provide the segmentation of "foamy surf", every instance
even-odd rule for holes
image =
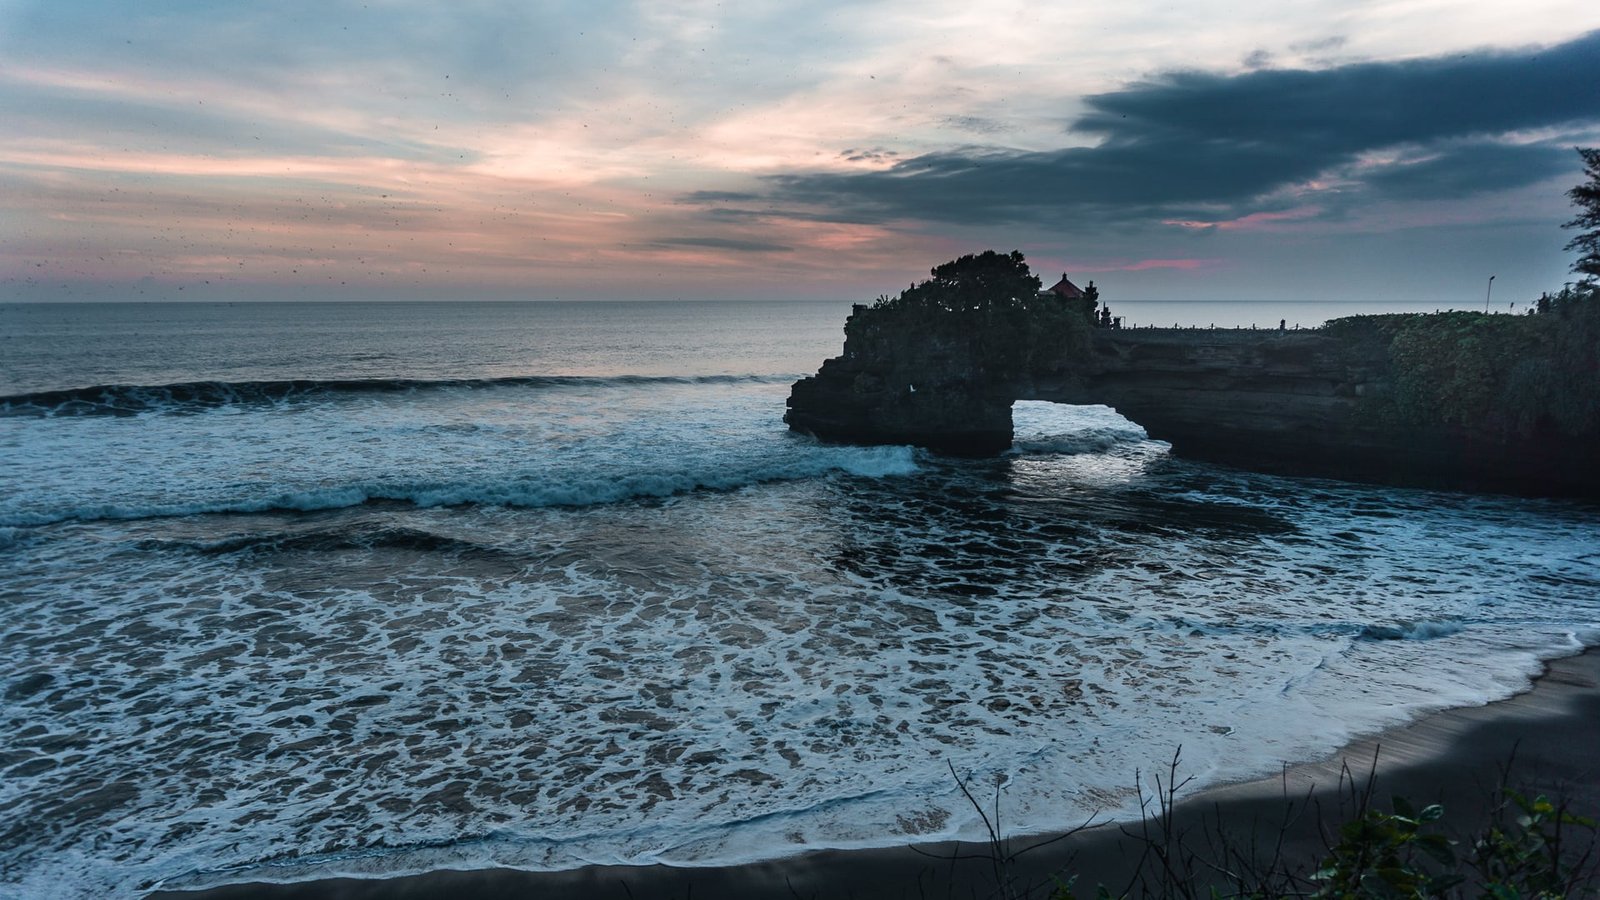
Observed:
[[[422,508],[482,504],[526,508],[607,504],[839,474],[887,478],[917,471],[916,453],[910,448],[829,446],[786,432],[774,409],[786,386],[753,377],[696,379],[589,378],[560,391],[484,390],[329,394],[289,411],[269,404],[239,407],[217,405],[147,426],[108,416],[10,419],[7,427],[19,435],[22,449],[10,461],[16,476],[0,492],[0,527],[33,527],[68,521],[122,520],[277,511],[317,512],[390,501]],[[62,466],[59,461],[89,454],[93,465]]]
[[[1148,432],[1104,405],[1074,406],[1038,401],[1018,401],[1013,406],[1014,451],[1031,454],[1080,454],[1105,453],[1118,448],[1142,444],[1149,441]]]
[[[1593,529],[1561,507],[1506,499],[1403,517],[1349,517],[1339,507],[1410,498],[1353,486],[1312,500],[1278,480],[1277,524],[1208,501],[1171,502],[1213,471],[1179,466],[1143,488],[1088,491],[1076,480],[1084,455],[1027,458],[1027,481],[998,483],[991,465],[940,461],[898,478],[780,480],[660,505],[389,507],[73,525],[78,542],[46,529],[7,557],[8,582],[25,598],[0,629],[13,674],[1,685],[15,714],[67,728],[20,740],[29,767],[0,787],[0,802],[38,822],[71,784],[127,784],[57,842],[113,834],[108,852],[14,857],[24,888],[62,897],[341,875],[380,877],[452,866],[559,870],[591,863],[733,864],[818,849],[981,837],[982,827],[944,766],[985,785],[1002,782],[1006,820],[1017,834],[1133,815],[1132,772],[1162,764],[1180,742],[1196,786],[1268,773],[1283,761],[1316,758],[1350,738],[1445,706],[1484,703],[1522,689],[1541,660],[1600,637]],[[93,714],[105,694],[128,694],[115,729]],[[899,466],[897,448],[870,448],[868,470]],[[1093,519],[1093,530],[1063,532],[1064,524]],[[1202,527],[1152,529],[1177,517]]]
[[[508,474],[504,482],[443,484],[373,483],[240,496],[208,502],[164,504],[105,504],[36,510],[20,509],[0,511],[0,545],[11,540],[16,529],[70,521],[127,520],[285,511],[318,512],[386,502],[425,508],[482,504],[518,508],[579,507],[676,496],[700,490],[729,491],[765,483],[821,477],[834,473],[877,478],[905,475],[918,471],[915,449],[903,446],[865,447],[814,447],[799,453],[778,454],[779,458],[684,469],[679,471],[562,473],[553,478],[538,472]]]
[[[1197,784],[1253,776],[1442,706],[1487,702],[1522,688],[1542,658],[1600,640],[1600,540],[1587,507],[1269,478],[1181,461],[1105,408],[1018,407],[1019,452],[985,462],[942,459],[901,448],[832,447],[789,435],[780,420],[788,384],[738,376],[698,380],[694,372],[756,372],[798,345],[780,309],[717,309],[673,332],[685,350],[635,349],[652,309],[627,308],[628,346],[603,343],[620,330],[583,308],[567,331],[517,325],[549,309],[440,308],[465,338],[438,340],[422,306],[404,306],[370,331],[345,307],[318,309],[362,346],[336,345],[295,328],[303,313],[251,308],[223,358],[184,356],[195,334],[180,331],[130,369],[79,350],[67,331],[13,392],[57,390],[68,376],[110,385],[226,383],[213,395],[156,397],[131,415],[29,412],[0,419],[0,511],[52,523],[0,526],[0,697],[8,738],[0,760],[0,804],[19,825],[0,846],[0,893],[39,897],[133,895],[151,888],[494,866],[559,870],[590,862],[740,863],[825,847],[879,846],[983,833],[947,768],[1001,791],[1007,831],[1024,834],[1132,812],[1132,773],[1165,763],[1178,742]],[[603,373],[553,387],[504,382],[531,369]],[[332,372],[311,391],[271,389],[241,399],[238,384],[294,382],[305,372]],[[837,351],[838,309],[804,339]],[[388,386],[332,389],[352,371]],[[278,317],[269,360],[249,357]],[[672,378],[612,378],[649,367]]]

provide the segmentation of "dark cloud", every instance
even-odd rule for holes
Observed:
[[[1347,44],[1348,38],[1343,35],[1334,35],[1326,37],[1289,45],[1292,51],[1303,53],[1311,53],[1338,50]]]
[[[686,202],[697,204],[732,202],[754,202],[762,199],[761,195],[754,193],[748,192],[717,190],[702,190],[685,194],[682,199]]]
[[[1141,143],[1176,137],[1247,142],[1292,143],[1299,148],[1321,147],[1323,154],[1344,153],[1405,142],[1483,133],[1494,133],[1600,117],[1600,31],[1557,47],[1514,54],[1471,54],[1432,59],[1350,65],[1321,71],[1267,70],[1232,77],[1181,72],[1123,91],[1087,98],[1092,111],[1075,125],[1078,130],[1102,134],[1112,143]]]
[[[1328,173],[1341,173],[1391,197],[1420,197],[1498,189],[1530,183],[1561,171],[1561,156],[1551,146],[1498,146],[1495,140],[1519,131],[1600,122],[1600,31],[1555,47],[1520,52],[1476,53],[1430,59],[1352,64],[1324,70],[1263,70],[1234,75],[1181,72],[1085,99],[1090,111],[1074,123],[1074,130],[1101,137],[1099,145],[1040,152],[960,148],[918,156],[877,172],[801,174],[771,177],[774,200],[820,208],[849,220],[928,219],[978,224],[1014,221],[1119,221],[1235,215],[1283,205],[1274,195]],[[1368,154],[1398,148],[1426,162],[1386,169],[1353,165]]]
[[[814,218],[813,214],[784,212],[779,213],[770,208],[764,210],[735,207],[717,207],[700,211],[699,217],[708,220],[735,223],[748,223],[753,221],[777,218],[805,218],[809,215]]]
[[[862,161],[885,162],[899,156],[898,152],[884,148],[876,147],[874,148],[853,148],[842,151],[839,156],[848,161],[858,162]]]
[[[683,237],[679,238],[662,238],[651,243],[655,246],[682,247],[695,247],[742,252],[762,253],[771,252],[790,252],[794,249],[790,246],[758,241],[711,237]]]
[[[1365,184],[1381,195],[1401,199],[1433,199],[1457,197],[1488,190],[1516,188],[1536,183],[1572,167],[1576,156],[1569,147],[1546,144],[1516,145],[1484,142],[1444,148],[1440,153],[1414,162],[1405,161],[1378,169],[1364,177]]]
[[[1273,62],[1273,57],[1272,53],[1264,49],[1256,49],[1244,57],[1242,63],[1246,68],[1255,69],[1260,69],[1268,67]]]
[[[946,126],[978,134],[994,134],[1005,130],[1005,126],[993,119],[985,117],[966,115],[944,117],[942,121]]]

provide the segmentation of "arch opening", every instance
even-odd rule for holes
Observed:
[[[1143,444],[1165,444],[1151,440],[1142,426],[1103,404],[1069,404],[1043,400],[1016,400],[1011,407],[1013,446],[1018,452],[1063,454],[1106,453],[1121,449],[1130,449]]]

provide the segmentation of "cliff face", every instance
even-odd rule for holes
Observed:
[[[1388,345],[1337,331],[1096,330],[1070,318],[1037,329],[1013,320],[991,329],[978,316],[932,325],[858,306],[847,325],[844,353],[794,385],[786,419],[792,428],[832,440],[868,443],[907,443],[962,455],[993,455],[1011,446],[1011,402],[1021,399],[1111,406],[1183,455],[1264,470],[1451,487],[1600,498],[1600,441],[1546,431],[1514,436],[1457,423],[1400,424],[1384,412],[1396,386]]]

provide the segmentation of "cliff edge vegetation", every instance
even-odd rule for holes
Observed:
[[[1600,437],[1600,292],[1594,284],[1582,284],[1542,298],[1533,314],[1518,316],[1457,311],[1425,315],[1401,314],[1350,317],[1328,321],[1322,331],[1337,340],[1381,350],[1390,365],[1388,389],[1367,399],[1362,410],[1377,423],[1395,426],[1466,428],[1503,441],[1549,434],[1570,437]]]
[[[966,255],[932,268],[929,279],[912,285],[895,297],[881,296],[870,306],[857,306],[846,329],[857,342],[852,348],[859,353],[884,354],[898,347],[913,347],[952,360],[957,349],[963,361],[977,364],[979,370],[948,373],[958,375],[1012,376],[1030,372],[1066,351],[1086,352],[1092,325],[1091,306],[1085,302],[1071,303],[1041,292],[1041,280],[1031,272],[1021,251],[1004,254],[992,250]]]

